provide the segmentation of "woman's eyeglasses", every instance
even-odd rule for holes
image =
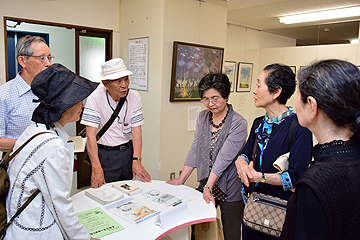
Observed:
[[[199,100],[205,104],[207,104],[211,102],[214,104],[215,104],[223,97],[218,96],[217,97],[207,98],[201,98],[203,99]]]

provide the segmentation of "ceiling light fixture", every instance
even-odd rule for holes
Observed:
[[[280,17],[279,18],[280,23],[289,24],[317,21],[333,19],[344,18],[359,16],[360,16],[360,6],[353,6],[355,7],[350,7],[335,9],[331,9],[320,11],[304,13],[291,15]]]

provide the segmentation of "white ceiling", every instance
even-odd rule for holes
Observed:
[[[360,0],[228,0],[228,23],[236,24],[242,26],[258,30],[270,32],[292,37],[297,38],[301,45],[311,44],[311,42],[319,41],[318,37],[322,34],[323,39],[331,37],[335,41],[339,38],[343,39],[348,38],[357,38],[359,28],[358,23],[347,24],[339,23],[329,23],[325,26],[319,26],[319,23],[307,24],[298,24],[286,25],[279,22],[278,17],[290,14],[335,8],[360,5]],[[346,19],[340,19],[341,22],[360,20],[360,18],[348,18]],[[332,30],[326,35],[322,29],[329,28]],[[314,31],[316,36],[312,37]]]

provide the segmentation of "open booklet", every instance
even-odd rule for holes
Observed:
[[[104,209],[129,222],[135,225],[138,225],[156,216],[161,213],[161,210],[136,199],[132,198],[134,197],[131,197],[127,198],[117,202],[104,207]]]
[[[152,190],[146,192],[138,196],[138,199],[147,202],[154,204],[156,207],[160,208],[162,212],[158,215],[154,223],[154,224],[159,226],[165,229],[169,228],[177,223],[181,220],[186,218],[190,216],[190,211],[189,213],[187,203],[192,199],[189,199],[165,190],[152,189]]]
[[[152,189],[152,190],[139,194],[134,197],[127,198],[104,207],[104,209],[110,212],[135,225],[138,225],[153,219],[155,224],[163,228],[168,228],[176,224],[179,220],[184,219],[190,216],[187,205],[190,199],[188,199],[164,190]]]

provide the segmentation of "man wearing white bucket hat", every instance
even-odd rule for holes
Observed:
[[[92,165],[91,186],[95,188],[99,187],[103,184],[114,181],[135,179],[137,174],[143,182],[150,182],[151,178],[149,174],[144,168],[141,163],[142,133],[141,126],[144,122],[141,99],[140,95],[137,91],[128,89],[129,85],[129,76],[133,73],[127,69],[122,59],[115,58],[102,64],[102,72],[99,77],[104,86],[96,90],[88,97],[82,117],[81,124],[86,125],[87,147],[87,151]],[[107,124],[112,115],[116,118],[106,130],[100,137],[97,136]]]

